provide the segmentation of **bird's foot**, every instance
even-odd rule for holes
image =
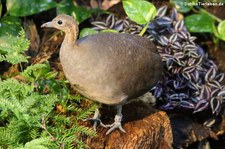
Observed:
[[[113,130],[117,129],[117,128],[124,133],[126,133],[126,132],[123,128],[121,124],[122,118],[123,117],[122,114],[120,115],[116,115],[114,119],[114,123],[110,125],[105,125],[105,127],[110,127],[110,128],[106,133],[106,135],[110,134]]]
[[[82,120],[85,121],[89,121],[93,122],[93,128],[96,132],[96,130],[98,123],[102,126],[105,127],[105,126],[101,121],[101,119],[97,118],[92,117],[94,118],[89,118]]]
[[[105,127],[105,125],[101,122],[99,110],[97,108],[96,110],[93,117],[91,118],[87,118],[82,121],[90,121],[94,123],[93,126],[93,128],[96,132],[96,128],[98,123],[102,126]]]

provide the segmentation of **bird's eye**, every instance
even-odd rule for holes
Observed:
[[[63,23],[60,19],[57,23],[60,25]]]

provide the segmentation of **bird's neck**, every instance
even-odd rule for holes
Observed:
[[[78,26],[76,25],[72,25],[74,26],[69,27],[70,29],[69,31],[65,31],[65,36],[60,48],[60,59],[61,63],[64,68],[65,69],[72,64],[74,63],[71,63],[71,60],[73,60],[73,58],[70,58],[75,56],[77,52],[76,50],[78,46],[77,46],[76,42],[78,35]]]
[[[78,37],[78,31],[79,33],[78,25],[75,25],[71,26],[69,31],[65,32],[65,37],[63,41],[62,45],[66,45],[71,46],[75,45],[76,47],[76,41]]]

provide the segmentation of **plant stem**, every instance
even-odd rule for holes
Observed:
[[[2,13],[2,5],[1,0],[0,1],[0,17]]]
[[[199,11],[208,15],[214,19],[218,22],[222,22],[222,19],[221,19],[209,12],[202,8],[200,8]]]
[[[23,68],[22,64],[20,62],[19,65],[22,72],[24,71]]]
[[[139,34],[141,36],[143,36],[146,31],[148,27],[149,23],[147,23],[144,27]]]

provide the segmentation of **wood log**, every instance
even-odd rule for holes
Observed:
[[[126,131],[126,133],[123,133],[118,130],[113,131],[111,134],[107,135],[105,134],[108,129],[107,128],[99,127],[97,129],[97,136],[93,138],[87,138],[83,141],[92,149],[149,149],[168,149],[172,148],[172,143],[173,139],[172,136],[172,132],[170,124],[170,120],[165,112],[154,109],[151,105],[147,105],[142,102],[136,102],[125,105],[123,109],[124,119],[124,123],[123,127]],[[113,120],[112,108],[102,108],[103,114],[106,114],[111,117],[111,115]],[[104,116],[103,115],[102,119],[105,124],[108,121],[108,117]],[[89,125],[91,127],[90,122]]]

